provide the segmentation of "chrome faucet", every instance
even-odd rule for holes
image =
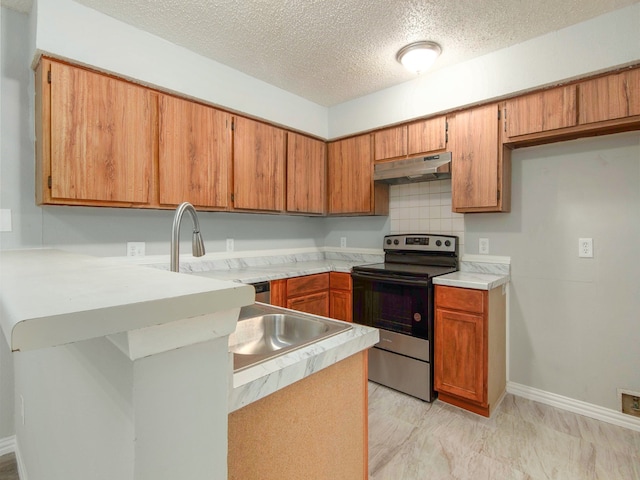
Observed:
[[[195,208],[188,202],[184,202],[177,207],[175,214],[172,228],[171,249],[171,271],[178,272],[179,270],[179,246],[180,228],[182,217],[185,211],[189,213],[192,219],[193,227],[192,254],[196,257],[202,257],[205,253],[205,249],[203,240],[200,231],[200,227]]]

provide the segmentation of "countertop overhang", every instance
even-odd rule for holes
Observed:
[[[118,263],[107,259],[69,253],[51,249],[0,251],[0,321],[4,335],[12,351],[21,351],[58,345],[145,328],[233,309],[254,303],[253,287],[238,283],[175,273],[168,271]],[[230,332],[219,332],[222,336]]]

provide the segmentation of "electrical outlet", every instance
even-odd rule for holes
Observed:
[[[479,254],[489,254],[489,239],[487,238],[479,238]]]
[[[145,242],[127,242],[127,256],[133,257],[136,256],[144,256],[145,254]]]
[[[345,237],[340,237],[340,247],[342,248],[346,248],[347,246],[347,238]]]
[[[579,238],[579,257],[584,258],[593,258],[593,238]]]
[[[230,238],[226,239],[226,251],[229,252],[233,252],[234,250],[234,240],[233,238]]]

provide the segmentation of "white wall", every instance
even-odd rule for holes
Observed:
[[[465,216],[466,253],[478,253],[478,237],[487,237],[490,242],[490,254],[511,256],[512,279],[510,289],[510,381],[619,411],[616,388],[622,387],[640,391],[640,330],[638,322],[640,309],[640,248],[640,133],[634,132],[516,150],[512,154],[513,174],[512,211],[508,214],[481,214]],[[578,258],[578,241],[580,237],[593,237],[594,259]]]

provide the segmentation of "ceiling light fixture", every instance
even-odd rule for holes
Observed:
[[[414,73],[421,73],[429,69],[433,64],[442,51],[441,47],[437,43],[429,41],[420,41],[406,45],[398,51],[396,58],[406,69]]]

